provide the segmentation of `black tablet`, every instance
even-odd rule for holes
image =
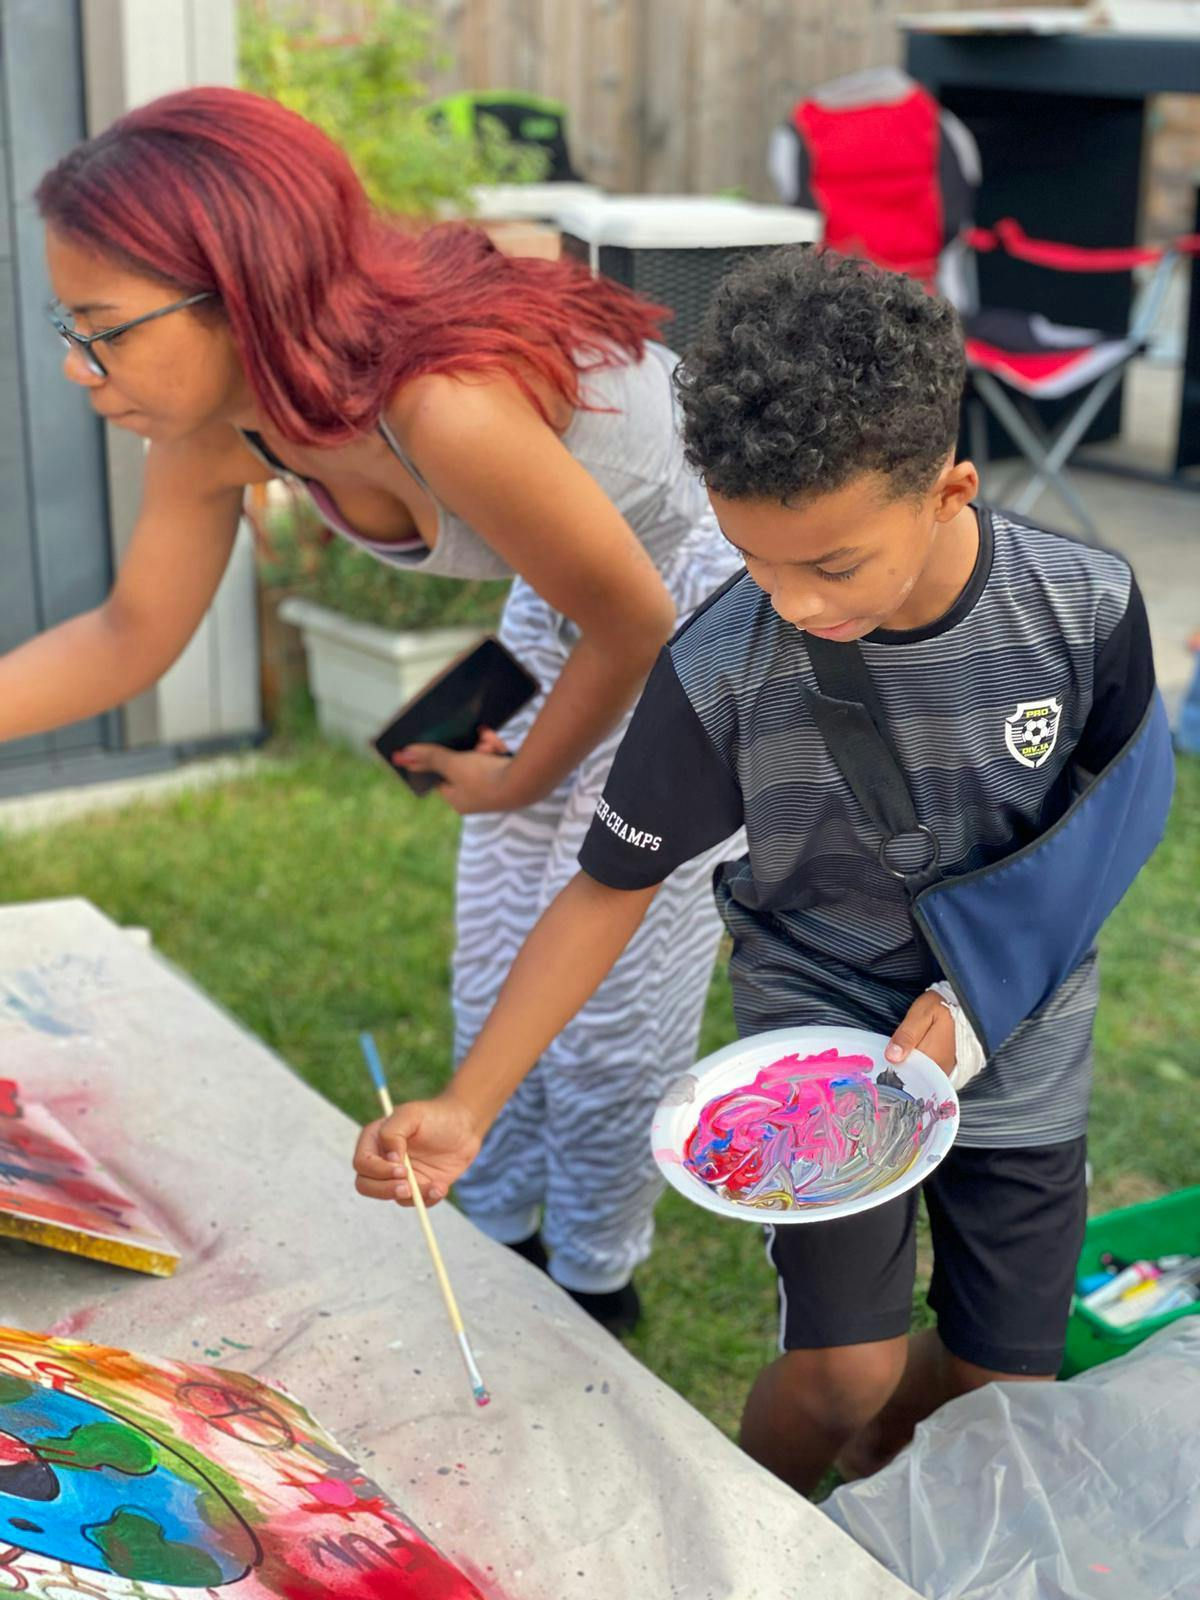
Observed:
[[[417,795],[424,795],[441,782],[436,773],[411,773],[393,764],[392,755],[412,743],[435,744],[462,751],[474,748],[481,728],[498,729],[540,691],[538,682],[495,637],[489,636],[449,665],[406,704],[371,743],[392,772],[404,780]]]

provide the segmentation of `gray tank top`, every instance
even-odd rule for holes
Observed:
[[[648,342],[643,360],[580,374],[580,393],[592,410],[577,409],[562,437],[563,444],[602,488],[660,569],[707,512],[707,498],[700,480],[685,463],[671,378],[678,357],[661,345]],[[462,579],[511,578],[513,569],[464,521],[438,502],[437,538],[433,550],[418,540],[401,542],[372,540],[360,534],[344,521],[325,488],[312,480],[302,480],[326,525],[379,559],[399,569]],[[429,488],[385,421],[380,421],[379,432],[408,472],[430,493]],[[258,435],[242,429],[247,444],[272,470],[295,476],[275,458]]]

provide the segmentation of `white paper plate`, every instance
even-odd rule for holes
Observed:
[[[853,1028],[813,1026],[779,1030],[748,1037],[713,1053],[668,1088],[655,1114],[651,1134],[653,1154],[667,1181],[688,1199],[717,1214],[757,1223],[786,1224],[827,1220],[871,1209],[917,1185],[935,1169],[952,1145],[960,1121],[957,1097],[945,1073],[929,1058],[916,1051],[898,1068],[883,1058],[888,1036]],[[765,1078],[752,1102],[739,1095],[734,1128],[725,1101],[725,1118],[708,1109],[734,1091],[750,1089],[762,1073]],[[707,1110],[704,1129],[689,1154],[689,1144]],[[720,1182],[732,1169],[733,1186]],[[814,1060],[833,1051],[829,1064]],[[693,1169],[699,1156],[705,1176]]]

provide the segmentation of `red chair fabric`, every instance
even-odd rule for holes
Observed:
[[[911,93],[893,103],[833,108],[810,98],[793,109],[794,124],[806,144],[810,163],[809,185],[825,220],[825,243],[845,253],[865,256],[881,265],[932,282],[944,241],[944,220],[939,178],[939,106],[926,90],[915,84]]]

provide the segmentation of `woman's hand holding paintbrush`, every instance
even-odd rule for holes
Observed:
[[[406,1154],[427,1206],[445,1198],[451,1186],[473,1161],[482,1143],[473,1113],[448,1090],[434,1099],[406,1103],[390,1114],[365,1126],[359,1138],[354,1159],[357,1192],[367,1197],[413,1204],[412,1191],[405,1172]]]

